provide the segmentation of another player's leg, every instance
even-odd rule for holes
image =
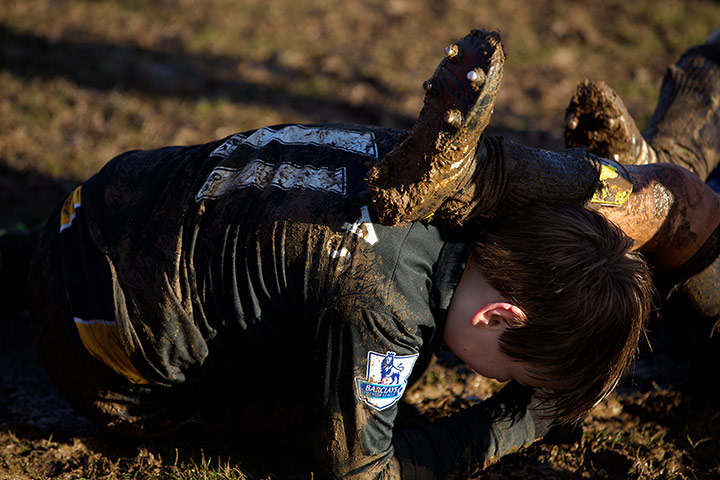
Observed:
[[[644,176],[645,182],[634,179],[635,187],[648,192],[645,208],[640,205],[641,195],[631,200],[625,208],[608,210],[608,217],[647,234],[650,260],[661,263],[656,281],[664,299],[665,318],[677,339],[690,339],[692,343],[688,351],[702,360],[697,364],[717,365],[717,348],[705,348],[709,332],[720,332],[720,230],[718,226],[718,196],[700,182],[709,178],[708,185],[718,192],[718,162],[720,158],[720,28],[702,45],[688,49],[675,64],[670,67],[663,81],[657,107],[644,132],[645,142],[638,135],[638,130],[619,96],[603,83],[587,82],[580,84],[567,110],[565,140],[569,147],[585,145],[597,154],[613,157],[626,164],[639,164],[662,162],[682,166],[696,173],[702,180],[682,169],[662,164],[650,167],[628,167],[634,175]],[[651,224],[658,219],[662,220],[656,227]],[[703,352],[712,352],[711,356],[702,357]],[[663,266],[669,269],[662,273]]]
[[[720,161],[720,28],[703,44],[688,49],[675,64],[670,66],[663,81],[656,109],[642,136],[619,96],[602,82],[585,82],[580,84],[566,111],[565,142],[568,147],[585,146],[598,155],[616,159],[622,163],[636,165],[660,162],[680,165],[692,171],[705,181]]]

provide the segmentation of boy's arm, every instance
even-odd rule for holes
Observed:
[[[317,408],[315,426],[311,435],[316,460],[332,478],[375,479],[384,478],[439,479],[458,474],[468,476],[504,455],[524,446],[543,436],[549,427],[549,422],[542,418],[537,410],[531,408],[532,398],[531,391],[517,385],[511,385],[490,399],[432,424],[405,431],[395,429],[398,398],[382,399],[385,393],[377,390],[377,399],[363,399],[363,390],[372,396],[373,390],[385,382],[374,372],[369,372],[369,353],[378,358],[392,351],[395,355],[394,363],[405,376],[398,381],[404,383],[413,365],[407,362],[417,353],[417,340],[407,333],[395,332],[396,319],[388,314],[369,310],[334,307],[319,314],[314,366],[307,378],[317,381],[310,390]],[[391,388],[399,382],[391,379],[388,384]]]
[[[461,474],[467,478],[504,456],[530,444],[546,435],[552,421],[543,416],[532,395],[532,390],[512,382],[498,393],[484,402],[427,425],[395,433],[393,441],[403,479],[439,479]]]

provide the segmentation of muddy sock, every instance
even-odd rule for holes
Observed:
[[[391,225],[403,222],[424,219],[435,213],[444,201],[465,187],[475,171],[475,151],[489,121],[500,84],[505,57],[498,33],[475,30],[445,50],[446,55],[431,78],[423,84],[426,92],[424,105],[415,124],[392,151],[372,167],[368,175],[368,184],[374,206],[382,223]],[[445,219],[459,224],[463,219],[454,217]]]
[[[466,224],[477,218],[493,216],[508,188],[507,173],[504,160],[504,140],[500,136],[487,135],[480,142],[475,154],[471,176],[464,187],[445,200],[436,213],[436,217],[442,219],[454,219],[456,224]]]
[[[573,149],[554,151],[528,147],[510,142],[506,142],[505,149],[506,162],[508,170],[508,189],[503,201],[510,205],[523,205],[540,202],[582,205],[591,200],[599,184],[602,162],[600,158],[590,153],[585,149]]]
[[[463,218],[463,223],[470,223],[485,218],[506,214],[512,209],[535,203],[557,203],[577,205],[620,205],[626,201],[633,189],[628,172],[618,163],[595,155],[582,148],[553,151],[529,147],[506,141],[501,136],[487,135],[478,151],[473,177],[465,188],[444,202],[438,213],[442,217]]]
[[[584,148],[580,148],[552,151],[506,142],[504,150],[506,158],[508,185],[502,201],[500,210],[535,203],[557,203],[590,206],[598,205],[613,206],[622,205],[629,197],[632,191],[632,185],[629,174],[619,163],[594,155]]]
[[[684,53],[675,65],[670,66],[662,84],[658,105],[643,133],[648,142],[657,151],[658,161],[672,163],[684,166],[706,180],[710,172],[716,168],[720,159],[720,38],[711,36],[705,44],[691,48]]]
[[[566,123],[564,135],[565,143],[567,148],[587,147],[589,151],[596,155],[614,160],[626,165],[640,165],[658,162],[655,153],[642,136],[636,124],[619,95],[603,82],[585,80],[578,85],[566,111]]]

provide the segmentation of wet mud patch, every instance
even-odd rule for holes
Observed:
[[[720,411],[705,402],[683,392],[668,390],[659,390],[628,396],[614,396],[598,405],[581,425],[575,428],[565,427],[552,432],[543,441],[532,446],[525,451],[507,457],[486,471],[487,478],[495,479],[508,478],[572,478],[613,479],[623,478],[646,479],[714,479],[720,474],[720,464],[716,453],[720,450],[717,430],[720,425]]]

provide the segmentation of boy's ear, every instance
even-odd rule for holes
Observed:
[[[517,325],[525,320],[525,313],[517,306],[507,302],[497,302],[483,305],[470,319],[471,324],[476,327],[489,328],[505,328]]]

